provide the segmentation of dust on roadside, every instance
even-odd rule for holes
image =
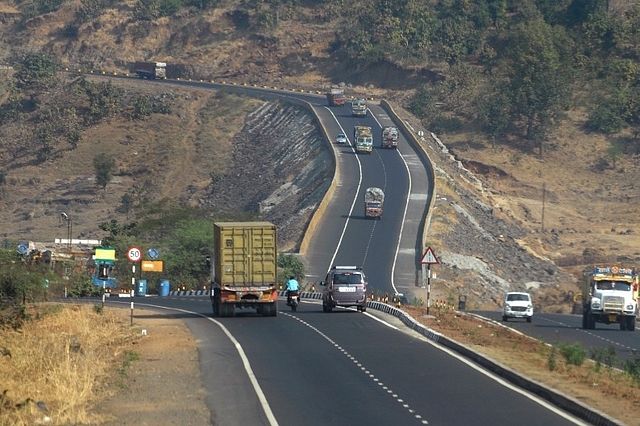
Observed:
[[[134,326],[139,330],[140,338],[134,342],[130,349],[135,355],[129,364],[114,370],[107,385],[112,395],[97,405],[94,410],[98,415],[107,420],[100,425],[112,426],[132,425],[141,426],[189,425],[198,426],[211,424],[210,413],[205,403],[206,392],[201,383],[200,368],[196,341],[183,321],[167,318],[163,318],[153,311],[145,310],[136,310],[134,317]],[[130,313],[127,309],[116,309],[118,316],[129,317]]]

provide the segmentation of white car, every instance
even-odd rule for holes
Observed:
[[[347,139],[346,135],[341,133],[342,134],[338,134],[336,138],[336,143],[339,144],[345,144],[347,143]]]
[[[531,295],[524,292],[508,292],[505,298],[503,308],[503,321],[508,321],[509,318],[521,318],[526,319],[527,322],[531,322],[533,314],[533,305]]]

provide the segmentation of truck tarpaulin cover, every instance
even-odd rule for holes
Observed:
[[[375,187],[371,187],[366,189],[365,196],[365,202],[378,202],[382,203],[384,200],[384,192],[379,188]]]

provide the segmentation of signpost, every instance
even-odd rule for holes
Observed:
[[[132,268],[131,293],[131,297],[134,297],[135,285],[135,276],[136,268],[135,264],[142,259],[142,251],[139,247],[133,246],[127,250],[126,256],[128,260],[133,263]],[[133,311],[133,306],[132,309]]]
[[[127,258],[130,262],[135,263],[140,261],[142,257],[142,251],[139,247],[133,246],[127,250]]]
[[[427,309],[426,314],[429,315],[430,307],[430,287],[431,269],[431,265],[436,264],[440,264],[432,248],[428,246],[423,254],[420,262],[422,266],[423,286],[424,289],[426,278],[427,296]]]

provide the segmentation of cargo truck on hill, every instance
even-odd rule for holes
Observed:
[[[366,117],[367,113],[368,106],[367,105],[367,100],[364,98],[356,98],[351,101],[352,107],[352,116],[355,117]]]
[[[384,148],[397,148],[398,136],[399,135],[397,127],[385,127],[382,129],[381,140],[381,146]]]
[[[382,189],[375,187],[368,187],[365,192],[365,217],[369,218],[373,218],[380,219],[382,215],[383,211],[384,197],[384,193]]]
[[[163,62],[149,62],[139,61],[135,63],[135,71],[139,78],[156,79],[166,79],[166,70],[167,64]]]
[[[210,297],[214,314],[221,317],[235,316],[236,308],[256,309],[257,313],[263,316],[276,316],[278,295],[277,282],[276,226],[268,222],[215,222],[214,227],[213,253],[211,263]]]
[[[371,127],[367,126],[354,126],[354,135],[353,142],[355,146],[356,152],[372,153],[373,148],[373,139]]]
[[[328,102],[328,106],[344,106],[345,102],[344,90],[340,88],[332,88],[326,95]]]
[[[635,268],[625,267],[614,265],[607,265],[603,266],[595,266],[585,271],[581,291],[583,307],[583,314],[582,329],[595,329],[597,323],[618,323],[621,331],[634,331],[638,307],[637,303],[638,295],[638,276]]]

